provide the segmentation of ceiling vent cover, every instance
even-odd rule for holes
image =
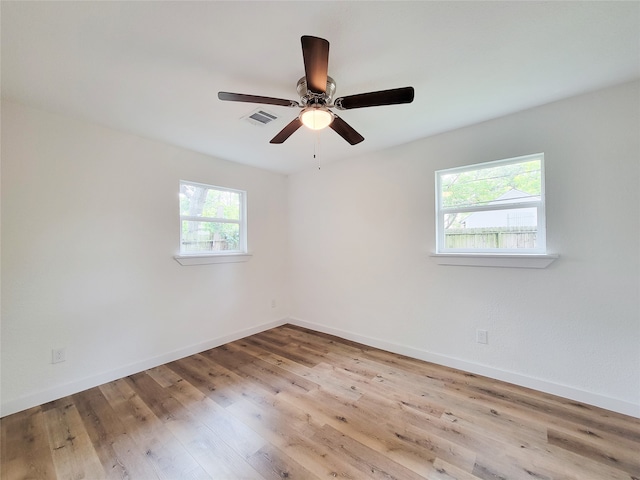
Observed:
[[[276,115],[261,108],[259,108],[242,118],[253,125],[262,126],[267,125],[278,118]]]

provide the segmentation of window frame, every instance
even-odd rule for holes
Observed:
[[[178,207],[179,215],[179,252],[175,259],[182,258],[211,257],[236,256],[241,257],[248,254],[247,215],[247,191],[190,181],[188,180],[179,180],[179,193],[183,184],[199,187],[222,192],[230,192],[238,194],[240,203],[239,210],[239,214],[240,218],[238,220],[213,217],[205,217],[182,215],[180,208],[180,202]],[[231,250],[208,251],[188,252],[183,252],[183,232],[182,225],[183,221],[191,221],[215,223],[227,223],[239,225],[239,235],[238,248]]]
[[[518,256],[547,255],[546,236],[545,180],[544,152],[534,154],[458,167],[438,170],[435,172],[436,246],[436,255],[473,255]],[[442,177],[446,175],[466,172],[499,166],[504,166],[527,162],[533,160],[540,160],[541,189],[540,194],[540,200],[489,205],[489,204],[475,206],[455,207],[443,207],[442,184]],[[444,219],[446,214],[482,212],[501,210],[511,210],[536,207],[537,217],[536,248],[527,248],[511,249],[503,248],[487,249],[449,248],[445,247],[445,236]]]

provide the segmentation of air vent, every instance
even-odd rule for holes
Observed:
[[[279,118],[274,114],[263,109],[257,109],[246,116],[242,118],[251,124],[259,126],[263,126]]]

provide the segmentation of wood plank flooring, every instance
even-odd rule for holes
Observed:
[[[518,480],[595,480],[640,479],[640,420],[630,417],[482,377],[404,357],[290,325],[286,325],[6,417],[1,420],[1,479],[142,479],[351,479]]]

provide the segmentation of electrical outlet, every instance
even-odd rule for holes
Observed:
[[[271,301],[271,308],[276,308],[276,301],[277,300],[273,299]]]
[[[486,330],[477,330],[476,333],[476,342],[482,344],[488,344],[488,331]]]
[[[53,349],[52,352],[52,364],[64,362],[66,359],[66,353],[64,348],[59,348],[61,349]]]

